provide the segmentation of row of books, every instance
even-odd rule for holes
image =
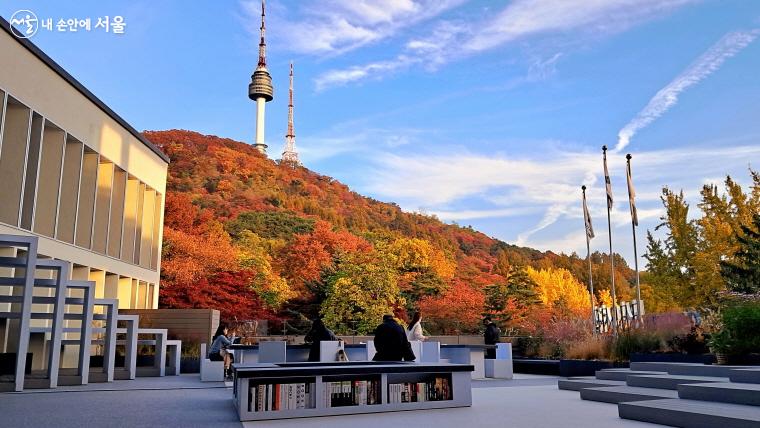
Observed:
[[[413,382],[388,384],[388,403],[400,403],[434,401],[451,400],[452,398],[449,378],[443,377],[437,377],[426,382],[411,383]]]
[[[249,388],[248,412],[254,412],[289,410],[315,408],[317,396],[315,383],[288,383],[286,384],[252,384]],[[324,407],[336,407],[381,404],[381,384],[380,380],[325,381],[322,400]],[[388,403],[400,403],[451,400],[452,396],[449,377],[436,377],[425,382],[418,382],[394,383],[388,384]]]
[[[314,383],[290,383],[288,384],[266,384],[252,385],[249,389],[249,397],[248,410],[253,412],[304,409],[316,407],[316,389]]]
[[[354,380],[352,381],[336,381],[324,383],[324,403],[325,407],[332,407],[379,404],[381,395],[380,390],[380,380]]]

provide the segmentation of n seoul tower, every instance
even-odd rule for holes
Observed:
[[[265,113],[265,103],[273,100],[273,90],[272,79],[266,67],[265,19],[265,5],[264,0],[262,0],[262,7],[258,64],[254,72],[251,77],[251,82],[249,85],[249,98],[256,101],[256,129],[254,147],[266,156],[267,146],[264,141]]]

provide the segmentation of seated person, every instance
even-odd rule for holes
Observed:
[[[212,344],[210,348],[208,358],[212,361],[224,361],[224,375],[225,379],[229,379],[231,377],[230,366],[232,358],[232,354],[226,349],[234,342],[228,338],[228,335],[234,339],[234,329],[230,330],[225,323],[220,323],[216,332],[213,338]]]
[[[321,318],[318,318],[313,321],[311,330],[307,334],[304,339],[305,343],[310,344],[310,350],[308,360],[310,362],[316,362],[320,361],[320,341],[337,341],[338,339],[333,332],[326,327]]]
[[[378,326],[375,331],[374,344],[376,350],[376,354],[373,359],[375,361],[414,361],[416,358],[412,350],[405,331],[403,327],[397,323],[392,315],[383,315],[383,323]]]

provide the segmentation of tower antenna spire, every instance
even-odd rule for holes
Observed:
[[[282,162],[294,167],[300,165],[300,162],[295,147],[294,115],[293,88],[293,63],[291,60],[290,67],[290,76],[289,94],[288,117],[288,123],[287,132],[285,138],[286,141],[285,148],[282,154]]]
[[[256,127],[254,147],[266,156],[266,146],[264,136],[265,112],[265,103],[273,100],[273,90],[272,79],[266,67],[265,19],[265,2],[262,0],[262,8],[260,34],[259,55],[257,67],[251,77],[251,82],[249,85],[249,99],[256,101]]]
[[[265,33],[266,29],[265,24],[265,0],[262,0],[261,7],[261,21],[260,32],[259,55],[257,68],[261,68],[266,69],[266,50]]]

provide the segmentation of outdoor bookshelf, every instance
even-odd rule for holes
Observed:
[[[233,364],[234,379],[234,400],[241,421],[307,417],[471,406],[471,365],[430,363],[362,362],[330,362],[324,363]]]

